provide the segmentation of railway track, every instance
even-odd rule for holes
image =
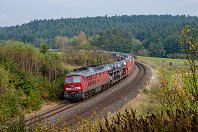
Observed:
[[[34,116],[25,120],[25,126],[29,126],[46,119],[55,115],[66,110],[79,104],[81,102],[74,104],[63,104],[55,108],[48,111]]]
[[[97,112],[102,110],[103,108],[115,103],[119,100],[124,96],[129,93],[129,91],[135,92],[137,93],[133,96],[136,96],[138,92],[138,89],[134,89],[135,86],[136,88],[139,82],[144,81],[146,70],[145,66],[141,64],[136,62],[136,68],[138,71],[138,72],[134,78],[133,81],[131,81],[125,85],[121,88],[114,92],[109,95],[111,96],[107,96],[102,99],[94,104],[88,106],[82,109],[75,108],[77,109],[73,110],[70,109],[72,109],[81,105],[85,105],[82,103],[85,103],[89,101],[90,99],[88,99],[85,101],[73,104],[63,104],[51,110],[41,114],[35,116],[31,118],[25,120],[25,126],[28,127],[33,125],[37,123],[57,115],[64,112],[65,113],[70,110],[70,111],[76,111],[75,114],[83,118],[88,117],[93,113],[93,110]],[[72,126],[74,124],[80,120],[79,118],[74,118],[74,112],[73,114],[66,115],[64,119],[68,124]],[[95,98],[100,95],[105,93],[108,89],[107,89],[96,95],[91,98]],[[121,82],[123,83],[127,83],[125,82],[128,77]],[[117,84],[112,87],[116,87],[116,85],[120,85],[120,83]]]

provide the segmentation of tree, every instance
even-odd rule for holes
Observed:
[[[87,38],[85,33],[81,31],[78,36],[77,39],[78,37],[78,44],[80,44],[84,42],[85,41],[87,41]]]
[[[198,90],[197,79],[196,75],[197,73],[196,71],[198,67],[196,63],[196,61],[198,58],[198,40],[195,35],[191,32],[191,30],[190,26],[186,25],[188,26],[184,26],[181,33],[181,39],[178,40],[178,42],[182,47],[183,45],[184,51],[184,52],[188,60],[189,66],[189,70],[190,68],[191,73],[190,75],[193,81],[192,80],[193,88],[192,90],[191,90],[196,99],[197,102],[198,98]]]
[[[157,57],[164,57],[166,52],[163,47],[162,43],[157,43],[159,44],[153,43],[152,43],[148,46],[149,54],[150,56]]]
[[[142,43],[138,40],[134,38],[131,32],[128,32],[126,31],[122,28],[117,28],[112,30],[101,34],[100,35],[97,42],[93,45],[95,45],[102,48],[106,50],[114,51],[127,52],[131,52],[129,51],[133,50],[133,52],[137,54],[138,50],[142,49],[143,47]]]
[[[152,32],[154,33],[150,33],[148,36],[148,38],[143,41],[143,46],[147,49],[151,43],[156,43],[157,44],[162,42],[162,37],[156,32]]]
[[[46,43],[44,39],[42,38],[35,38],[33,43],[34,43],[35,48],[36,47],[41,47],[39,46],[43,43]]]
[[[181,53],[181,46],[178,45],[177,38],[180,37],[176,34],[177,35],[170,35],[165,38],[163,42],[164,50],[166,51],[166,55],[167,54]]]
[[[40,47],[40,52],[44,54],[46,54],[49,50],[49,48],[47,44],[43,43],[42,43]]]
[[[64,37],[58,36],[55,38],[55,42],[56,48],[61,49],[62,49],[67,46],[69,45],[69,40],[67,36]]]
[[[73,36],[75,37],[69,38],[69,42],[70,42],[72,46],[76,46],[78,44],[78,40],[77,36]]]
[[[135,52],[133,53],[138,54],[138,51],[142,49],[144,49],[144,47],[141,42],[140,40],[133,38],[131,44],[131,49]]]
[[[80,43],[80,48],[82,49],[86,49],[87,50],[91,48],[91,44],[89,42],[85,41],[84,41]]]

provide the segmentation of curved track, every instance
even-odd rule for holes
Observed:
[[[25,126],[29,126],[41,121],[48,118],[53,116],[61,112],[66,110],[79,104],[80,103],[75,103],[77,104],[63,104],[55,108],[48,111],[34,116],[25,120]]]
[[[51,110],[36,116],[29,119],[25,120],[25,124],[26,126],[30,126],[36,123],[46,119],[49,120],[54,120],[59,113],[63,114],[65,121],[66,122],[70,125],[72,125],[79,121],[79,116],[85,118],[90,116],[93,112],[93,110],[98,113],[102,111],[105,107],[108,107],[114,104],[115,104],[124,97],[130,94],[132,94],[131,98],[135,97],[138,94],[139,84],[145,85],[145,82],[148,78],[148,68],[141,64],[136,62],[136,74],[132,75],[129,76],[119,83],[115,85],[109,89],[105,90],[89,99],[88,100],[73,104],[63,104]],[[111,89],[116,89],[116,87],[120,87],[118,89],[103,97],[96,97],[102,95],[109,91]],[[95,99],[94,103],[87,104],[90,102]],[[74,118],[74,115],[78,115],[78,118]]]

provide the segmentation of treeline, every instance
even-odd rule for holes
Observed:
[[[182,26],[187,24],[197,28],[198,24],[197,25],[198,17],[184,16],[186,15],[179,16],[163,15],[157,16],[159,15],[132,15],[130,16],[124,15],[122,16],[115,16],[107,17],[109,16],[97,17],[73,18],[69,18],[65,19],[63,18],[55,20],[34,20],[29,23],[10,27],[1,28],[1,34],[0,38],[4,40],[11,39],[19,40],[25,42],[33,42],[37,41],[42,38],[45,41],[53,41],[56,36],[65,36],[72,37],[77,35],[81,30],[90,36],[111,30],[118,27],[122,27],[125,30],[134,34],[134,37],[142,41],[147,38],[149,34],[154,32],[158,33],[162,37],[164,37],[175,32],[180,31]]]
[[[182,54],[182,50],[181,46],[178,45],[177,40],[178,38],[179,40],[179,35],[175,34],[173,36],[169,35],[167,39],[163,39],[156,33],[152,33],[149,38],[141,42],[140,40],[136,39],[132,33],[127,31],[122,28],[116,28],[112,30],[111,30],[101,33],[98,35],[89,36],[87,35],[83,32],[82,31],[76,36],[69,38],[66,36],[59,36],[55,37],[55,48],[61,49],[69,47],[72,47],[76,49],[93,50],[97,49],[101,49],[109,51],[114,51],[125,52],[127,53],[132,52],[136,55],[149,56],[159,57],[180,58],[184,58],[184,55]]]
[[[90,41],[87,41],[87,45],[81,43],[81,47],[84,46],[96,45],[107,50],[123,51],[127,51],[132,50],[127,48],[133,48],[133,50],[136,54],[153,56],[160,57],[170,57],[174,58],[183,57],[180,55],[180,49],[175,40],[179,37],[178,33],[183,25],[190,25],[195,33],[198,28],[198,17],[187,16],[183,15],[182,16],[160,15],[134,15],[130,16],[124,15],[122,16],[115,16],[107,17],[109,16],[97,17],[73,18],[69,18],[65,19],[63,18],[55,20],[34,20],[29,23],[10,27],[0,28],[0,40],[15,40],[25,42],[33,43],[35,47],[40,47],[41,44],[44,43],[48,44],[50,48],[56,48],[55,44],[59,39],[59,37],[65,37],[65,43],[69,41],[74,44],[78,43],[77,37],[80,32],[84,32],[87,38],[91,37]],[[121,40],[124,36],[126,40]],[[95,42],[100,41],[102,42]]]

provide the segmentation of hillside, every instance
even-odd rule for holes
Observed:
[[[151,34],[155,33],[164,39],[171,35],[175,34],[176,32],[181,31],[181,27],[187,24],[194,28],[198,28],[198,17],[186,16],[182,15],[182,16],[176,15],[178,16],[164,15],[134,15],[130,16],[125,15],[121,16],[115,16],[107,17],[109,16],[97,17],[73,18],[63,18],[55,20],[51,19],[52,20],[34,20],[29,23],[10,27],[0,28],[0,40],[6,40],[10,39],[19,41],[35,43],[41,39],[45,42],[49,44],[53,45],[55,36],[63,36],[72,37],[79,34],[80,30],[84,32],[90,36],[111,30],[115,28],[123,28],[124,30],[133,34],[135,38],[139,39],[141,41],[145,40],[151,36]]]

